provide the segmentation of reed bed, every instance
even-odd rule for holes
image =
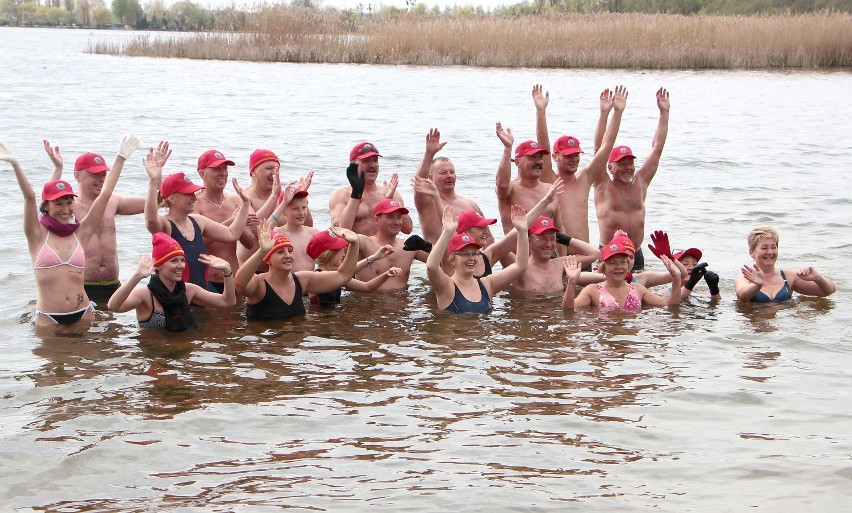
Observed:
[[[749,69],[770,68],[825,68],[852,67],[852,13],[818,13],[763,16],[691,16],[660,14],[558,14],[504,17],[397,16],[374,20],[354,19],[334,10],[320,11],[285,7],[271,9],[259,16],[251,31],[239,33],[203,33],[172,36],[160,33],[140,37],[128,43],[97,42],[90,45],[90,52],[139,56],[258,61],[392,64],[396,65],[579,68],[640,68],[663,69],[727,68]]]

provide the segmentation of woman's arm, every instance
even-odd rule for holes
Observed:
[[[202,263],[219,270],[222,271],[224,278],[224,290],[222,294],[214,293],[197,286],[191,288],[188,286],[194,284],[187,284],[187,302],[194,303],[207,307],[224,308],[234,306],[236,302],[234,279],[234,275],[228,262],[221,258],[215,256],[204,254],[200,254],[198,260]]]
[[[793,290],[799,293],[807,295],[823,297],[833,294],[836,290],[835,284],[830,280],[819,274],[814,267],[808,266],[798,270],[792,269],[787,269],[785,274],[795,276],[795,280],[792,283]]]
[[[170,235],[171,231],[170,225],[166,219],[158,214],[158,193],[162,178],[162,169],[171,154],[168,141],[160,141],[157,149],[151,148],[145,158],[143,158],[143,167],[145,168],[149,178],[148,191],[146,197],[144,209],[146,228],[152,235],[159,232],[163,232]]]
[[[345,238],[350,244],[342,265],[337,271],[301,271],[294,273],[299,278],[304,292],[318,294],[332,291],[345,285],[354,276],[359,252],[359,236],[350,230],[337,227],[331,228],[337,236]]]
[[[42,229],[38,219],[38,206],[36,202],[36,195],[17,159],[13,152],[0,143],[0,160],[10,163],[15,173],[16,179],[23,195],[24,203],[23,228],[32,254],[34,249],[41,241]]]
[[[270,234],[273,226],[269,219],[263,219],[258,226],[258,239],[259,247],[238,269],[234,278],[235,287],[238,292],[244,296],[249,303],[255,303],[261,300],[262,296],[265,292],[265,288],[262,286],[263,278],[255,273],[263,258],[272,248],[274,244]]]
[[[735,292],[738,299],[744,301],[750,301],[756,293],[760,291],[764,283],[764,272],[756,265],[753,266],[745,265],[741,269],[741,274],[735,278]]]
[[[112,311],[122,313],[139,307],[144,296],[140,293],[134,293],[138,284],[141,280],[150,276],[153,272],[152,264],[153,262],[151,255],[146,254],[140,256],[139,263],[137,269],[111,296],[108,303],[107,308]],[[138,290],[144,292],[143,288]]]
[[[492,295],[517,280],[527,269],[529,262],[529,241],[528,230],[529,222],[527,213],[521,206],[516,204],[511,207],[512,219],[513,226],[517,233],[516,261],[509,266],[481,279],[490,285]],[[557,182],[554,182],[554,186],[561,180],[557,177]]]
[[[402,274],[402,270],[397,267],[392,267],[383,273],[366,282],[353,278],[343,286],[347,289],[357,292],[373,292],[379,288],[385,281],[391,277],[399,276]]]
[[[355,274],[359,273],[365,268],[371,265],[375,262],[384,259],[394,253],[394,249],[392,245],[383,245],[373,254],[364,259],[358,261],[355,268]],[[342,263],[340,267],[342,269],[343,265]]]
[[[455,294],[455,286],[452,280],[441,268],[442,261],[447,252],[450,241],[455,234],[457,229],[458,223],[453,214],[453,208],[448,204],[444,209],[442,217],[442,230],[440,236],[433,246],[426,260],[427,279],[435,292],[439,308],[443,308],[451,302]]]
[[[572,256],[568,256],[564,260],[563,264],[567,282],[561,305],[563,310],[575,308],[575,301],[576,285],[582,271],[582,266],[578,263],[576,258]]]

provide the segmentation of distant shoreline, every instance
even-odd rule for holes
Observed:
[[[90,42],[88,52],[115,55],[267,62],[384,64],[393,65],[631,69],[787,69],[852,68],[852,13],[817,13],[764,16],[728,16],[615,13],[453,17],[441,16],[400,16],[375,20],[361,20],[356,27],[330,12],[318,17],[298,17],[299,12],[281,7],[278,18],[270,16],[251,32],[204,32],[180,33],[157,31],[123,42]]]

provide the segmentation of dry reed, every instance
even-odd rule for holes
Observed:
[[[351,19],[336,11],[316,11],[288,7],[266,10],[249,33],[209,33],[171,36],[160,33],[135,39],[129,43],[98,42],[90,45],[90,52],[142,56],[259,61],[394,64],[440,66],[455,65],[505,67],[690,69],[695,68],[815,68],[852,66],[852,13],[819,13],[764,16],[691,16],[656,14],[563,14],[505,17],[400,16],[376,20]]]

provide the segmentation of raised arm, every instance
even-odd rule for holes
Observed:
[[[125,162],[139,147],[139,141],[136,137],[131,135],[122,139],[118,154],[112,167],[108,171],[100,192],[95,200],[92,204],[87,214],[80,222],[80,227],[78,231],[80,242],[85,246],[88,241],[95,232],[100,228],[100,224],[108,203],[118,181]]]
[[[594,152],[597,153],[602,144],[607,126],[607,122],[612,105],[613,92],[607,88],[602,91],[599,98],[599,118],[596,127],[594,137]]]
[[[605,91],[601,95],[601,115],[606,116],[609,110],[613,110],[612,119],[607,125],[606,118],[599,120],[595,138],[595,154],[586,168],[586,179],[591,186],[606,179],[607,160],[616,140],[619,131],[623,113],[626,107],[628,92],[624,86],[617,86],[614,92]],[[608,93],[609,107],[605,109],[604,104],[604,93]],[[601,140],[598,139],[598,131],[601,131]]]
[[[563,264],[567,282],[561,305],[563,309],[574,309],[575,305],[575,300],[576,288],[581,272],[581,265],[574,256],[569,256],[564,259]]]
[[[393,173],[389,182],[385,182],[385,198],[392,199],[397,202],[400,206],[404,206],[403,198],[397,190],[399,179],[397,173]],[[410,234],[413,229],[413,221],[410,214],[403,214],[401,222],[401,233]]]
[[[517,233],[516,259],[514,263],[503,269],[483,278],[481,278],[490,282],[492,294],[504,288],[515,281],[526,271],[529,261],[529,242],[527,212],[519,205],[513,205],[511,210],[513,226]]]
[[[38,218],[38,206],[36,202],[36,195],[21,167],[15,154],[0,142],[0,160],[7,162],[11,164],[24,199],[24,205],[23,226],[31,253],[36,246],[41,243],[41,230]]]
[[[652,150],[639,170],[637,170],[637,174],[647,188],[657,171],[664,145],[667,137],[670,106],[669,94],[666,89],[660,88],[656,94],[656,99],[660,114],[658,124],[652,144]]]
[[[448,143],[444,142],[440,142],[440,131],[436,128],[430,129],[426,137],[426,142],[424,154],[421,164],[417,171],[416,176],[423,178],[428,178],[431,170],[432,162],[436,154]]]
[[[450,241],[456,233],[458,223],[454,216],[452,206],[447,205],[444,209],[442,217],[442,230],[440,236],[433,246],[427,258],[426,263],[427,277],[436,295],[439,308],[446,307],[453,299],[455,291],[455,287],[451,278],[445,274],[441,268],[441,264],[447,252]]]
[[[417,209],[421,230],[425,240],[434,243],[440,235],[442,227],[443,202],[441,200],[437,187],[431,179],[415,176],[413,182],[415,194],[415,204]]]
[[[246,260],[239,266],[234,278],[234,284],[237,291],[244,296],[251,302],[256,302],[261,300],[265,290],[263,286],[263,279],[261,275],[255,274],[264,256],[274,247],[274,242],[270,234],[274,226],[267,218],[260,221],[257,229],[258,233],[258,249]]]
[[[144,209],[146,228],[152,235],[159,232],[170,233],[170,227],[168,221],[163,217],[158,214],[158,193],[162,178],[162,169],[171,154],[168,141],[161,141],[156,149],[150,148],[148,153],[143,159],[143,167],[145,168],[149,178],[149,182]]]
[[[273,176],[273,186],[270,195],[264,203],[256,212],[258,219],[266,219],[273,215],[277,205],[278,199],[282,190],[280,180],[280,175],[277,171]]]
[[[549,104],[549,92],[543,91],[543,86],[540,84],[534,84],[532,91],[532,96],[536,111],[536,138],[540,147],[548,149],[550,148],[549,136],[546,117],[546,109]],[[553,170],[552,158],[545,158],[543,162],[540,178],[542,182],[552,183],[555,178]]]
[[[337,227],[333,227],[332,230],[337,236],[345,239],[349,244],[343,263],[337,271],[323,271],[319,272],[311,271],[299,271],[295,273],[302,284],[303,290],[307,293],[319,294],[329,292],[343,286],[352,279],[355,273],[355,268],[358,261],[359,249],[359,239],[357,234],[350,230]]]
[[[51,161],[54,165],[54,170],[49,180],[57,180],[61,179],[64,165],[64,160],[60,152],[59,146],[51,147],[50,143],[46,138],[43,141],[45,151]]]
[[[512,153],[514,138],[510,128],[503,128],[499,121],[496,125],[496,135],[504,145],[503,153],[498,168],[496,176],[496,191],[498,199],[506,199],[510,197],[511,193],[511,167]]]

